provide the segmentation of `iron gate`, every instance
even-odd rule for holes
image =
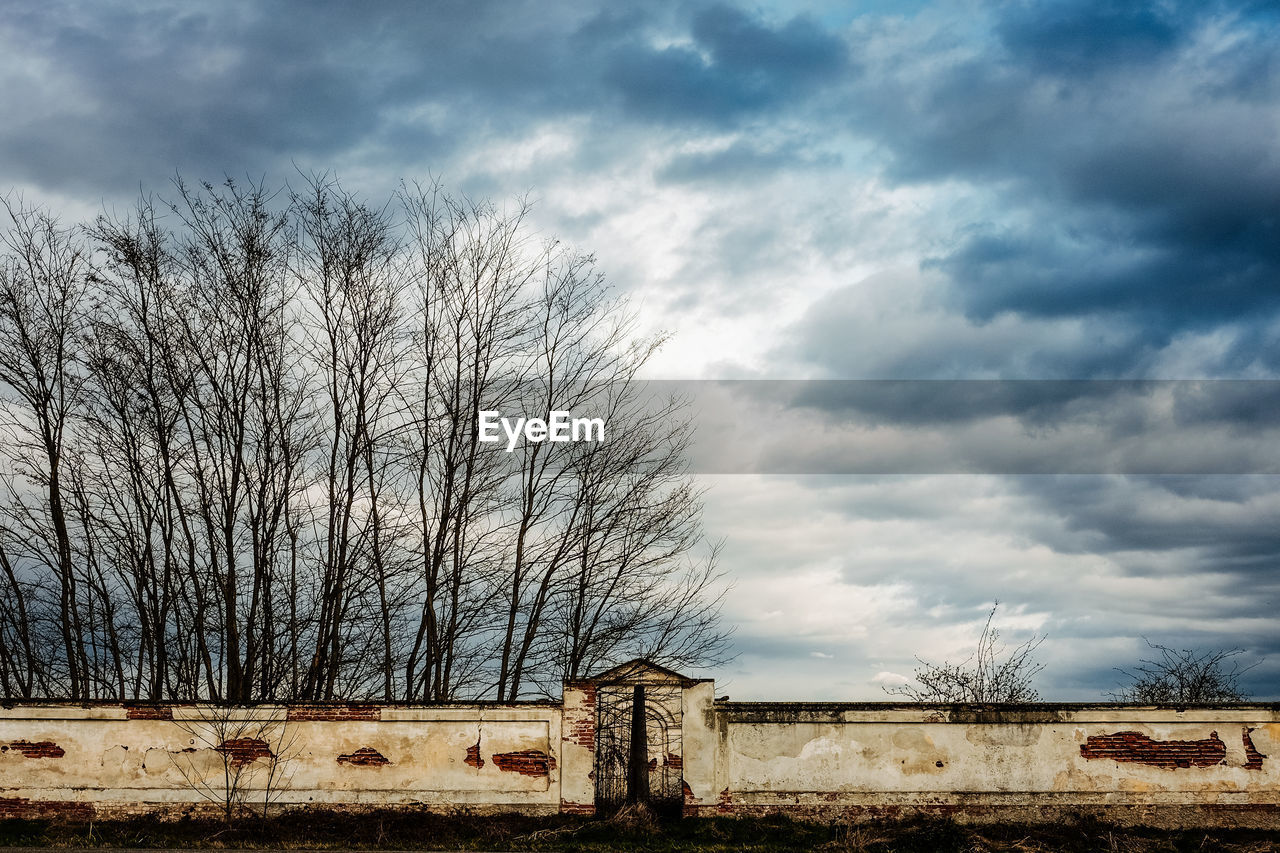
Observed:
[[[596,805],[598,812],[610,812],[630,801],[644,801],[655,810],[679,813],[683,802],[682,691],[680,686],[616,684],[599,686],[597,693],[597,729],[594,771]],[[632,726],[637,699],[644,710],[643,738],[637,743],[639,733]],[[633,761],[633,743],[638,751]]]

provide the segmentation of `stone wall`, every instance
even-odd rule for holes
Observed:
[[[147,811],[175,815],[215,811],[230,790],[248,807],[314,805],[359,809],[413,804],[445,810],[594,814],[597,800],[596,755],[604,725],[600,697],[617,694],[630,681],[668,689],[664,719],[678,717],[677,730],[648,762],[652,772],[675,773],[686,817],[785,813],[804,818],[854,820],[929,813],[969,820],[1055,820],[1087,813],[1113,821],[1173,826],[1280,826],[1280,705],[1254,704],[1173,710],[1106,704],[1045,704],[1003,708],[937,707],[899,704],[761,703],[716,702],[713,682],[629,664],[598,679],[566,684],[562,702],[444,704],[429,706],[343,704],[253,708],[232,713],[194,705],[23,703],[0,708],[0,817],[98,817]]]
[[[153,809],[176,813],[210,810],[230,793],[248,806],[309,804],[385,806],[416,803],[442,807],[556,813],[560,808],[563,712],[559,704],[476,704],[417,707],[342,705],[256,708],[231,714],[202,706],[23,704],[0,710],[0,815],[29,817],[50,814],[97,815]]]
[[[1174,710],[1105,705],[1039,705],[1008,709],[928,708],[917,706],[767,703],[717,703],[713,711],[718,737],[714,795],[686,804],[686,813],[739,815],[784,812],[799,816],[854,819],[903,816],[915,813],[947,814],[970,820],[1052,820],[1083,813],[1114,821],[1176,825],[1280,826],[1280,708],[1262,705]]]

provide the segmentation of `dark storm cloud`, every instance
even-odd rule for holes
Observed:
[[[1251,432],[1280,424],[1280,382],[1237,380],[1177,383],[1172,414],[1174,422],[1181,425],[1200,424],[1228,424],[1244,432]]]
[[[737,117],[793,104],[847,69],[844,43],[802,15],[770,25],[726,5],[696,5],[689,10],[653,3],[638,11],[596,11],[582,4],[403,3],[319,4],[280,2],[219,7],[109,3],[71,7],[58,4],[11,7],[0,21],[0,33],[9,48],[9,99],[24,118],[0,130],[0,158],[10,166],[0,178],[66,191],[123,190],[185,170],[215,178],[225,172],[291,171],[291,160],[327,169],[347,155],[374,158],[379,169],[439,168],[454,151],[495,138],[518,138],[537,123],[561,116],[586,116],[602,124],[657,121],[724,125]],[[681,46],[655,47],[658,38],[685,39]]]
[[[586,118],[585,142],[617,139],[643,148],[647,134],[753,130],[723,149],[671,155],[656,176],[660,182],[741,181],[794,169],[844,169],[841,144],[864,139],[877,144],[889,179],[902,183],[963,181],[992,196],[988,211],[957,222],[951,246],[934,247],[926,264],[952,281],[951,307],[978,323],[1009,314],[1033,318],[1088,317],[1131,326],[1107,346],[1061,355],[1080,376],[1122,375],[1185,330],[1228,326],[1245,341],[1223,356],[1225,368],[1280,367],[1264,324],[1280,310],[1280,165],[1272,154],[1280,71],[1273,47],[1280,23],[1266,4],[1113,4],[1090,0],[980,7],[971,27],[928,29],[929,10],[905,21],[867,16],[842,34],[800,10],[768,18],[725,3],[659,4],[598,10],[579,3],[302,4],[284,2],[207,7],[124,4],[10,6],[0,21],[11,58],[6,79],[14,120],[0,130],[0,179],[89,195],[153,186],[177,170],[201,177],[354,164],[388,173],[445,169],[453,156],[493,140],[519,141],[540,123],[563,117]],[[574,156],[582,169],[599,168],[622,156],[614,145],[583,144]],[[858,49],[897,38],[893,53]],[[509,192],[477,175],[478,187]],[[781,129],[787,115],[804,128]],[[745,229],[758,245],[762,229]]]
[[[1213,337],[1193,360],[1170,358],[1178,376],[1274,375],[1280,366],[1280,164],[1273,152],[1280,109],[1280,61],[1274,48],[1280,29],[1275,8],[1237,3],[1106,3],[1089,0],[1058,0],[1048,3],[990,4],[965,21],[863,22],[853,43],[892,41],[894,50],[860,53],[864,73],[847,87],[842,117],[849,132],[877,142],[886,180],[900,186],[966,191],[971,200],[949,229],[922,251],[922,272],[947,286],[922,293],[923,305],[964,321],[965,327],[919,311],[876,348],[852,335],[877,335],[877,324],[865,321],[867,289],[854,281],[814,302],[779,353],[838,376],[1012,376],[1077,378],[1148,376],[1189,336]]]
[[[996,28],[1001,41],[1018,60],[1031,66],[1059,73],[1092,74],[1102,67],[1148,62],[1178,45],[1185,34],[1185,24],[1167,4],[1117,3],[1098,0],[1091,2],[1068,2],[1058,0],[1050,3],[1026,3],[1013,6]]]
[[[860,117],[887,146],[890,174],[904,182],[964,179],[993,193],[992,220],[968,222],[957,232],[958,244],[927,261],[951,277],[955,305],[973,320],[985,322],[1004,313],[1047,318],[1092,316],[1136,322],[1146,346],[1162,347],[1181,330],[1273,318],[1280,307],[1280,163],[1274,157],[1276,69],[1270,58],[1278,32],[1275,18],[1240,16],[1229,5],[1058,3],[1009,6],[994,13],[995,46],[979,54],[959,50],[951,60],[901,63],[854,97]],[[1274,93],[1259,104],[1259,91]]]
[[[785,387],[793,392],[789,404],[802,410],[819,411],[837,417],[845,415],[879,426],[951,425],[1004,416],[1013,417],[1029,427],[1061,426],[1083,415],[1091,418],[1105,412],[1115,413],[1129,398],[1146,396],[1160,387],[1160,382],[1120,381],[927,380],[913,381],[889,380],[845,381],[832,380],[789,383]],[[1256,383],[1255,391],[1269,397],[1280,397],[1280,388],[1273,383]]]
[[[734,7],[717,4],[694,13],[691,30],[695,45],[655,49],[637,42],[620,44],[611,51],[606,79],[621,94],[630,112],[661,120],[727,122],[744,114],[779,105],[848,70],[845,44],[806,18],[798,17],[777,28],[766,27]]]
[[[1258,475],[1254,476],[1088,477],[1023,477],[1010,480],[1026,496],[1062,520],[1062,533],[1046,537],[1046,543],[1065,553],[1172,552],[1191,548],[1195,553],[1194,561],[1182,566],[1173,561],[1160,561],[1150,571],[1163,575],[1210,570],[1219,578],[1244,576],[1260,584],[1273,602],[1280,594],[1280,578],[1274,571],[1280,560],[1280,532],[1275,523],[1275,513],[1280,501],[1280,476]],[[1256,601],[1255,616],[1270,612],[1263,595]]]
[[[75,14],[54,5],[6,19],[6,34],[21,55],[42,54],[51,69],[41,83],[55,91],[43,92],[38,88],[14,96],[28,101],[27,111],[41,115],[0,134],[0,150],[18,174],[5,175],[63,189],[133,184],[189,166],[203,171],[274,166],[292,156],[333,156],[351,146],[378,124],[378,110],[385,83],[381,75],[366,75],[358,51],[316,37],[337,27],[322,11],[232,7],[216,11],[185,8],[149,10],[104,4],[81,7]],[[62,147],[59,158],[27,158],[21,152],[45,139]]]
[[[692,469],[701,473],[874,474],[949,473],[1034,474],[1229,474],[1280,473],[1280,380],[1136,381],[932,380],[739,380],[644,383],[641,393],[660,403],[672,396],[688,399],[697,415]]]
[[[1265,219],[1233,226],[1220,220],[1212,225],[1234,230],[1227,245],[1212,245],[1207,231],[1189,232],[1185,239],[1173,233],[1152,233],[1139,251],[1130,247],[1141,238],[1131,232],[1117,244],[1095,239],[1080,244],[1065,234],[982,235],[971,239],[951,255],[929,264],[947,272],[961,289],[959,298],[970,317],[986,321],[1005,311],[1044,317],[1118,313],[1133,316],[1146,324],[1148,340],[1161,345],[1183,327],[1206,327],[1246,317],[1273,313],[1280,304],[1280,290],[1276,277],[1280,272],[1280,233]],[[1252,243],[1247,233],[1254,229],[1267,232]],[[1188,231],[1181,223],[1175,230]]]
[[[977,323],[953,312],[962,311],[964,294],[951,279],[940,276],[926,280],[914,275],[887,275],[839,287],[815,300],[797,321],[773,356],[785,363],[793,358],[806,365],[816,365],[826,376],[856,378],[959,378],[991,376],[1040,379],[1114,378],[1159,375],[1148,367],[1171,336],[1159,325],[1147,326],[1130,319],[1088,317],[1088,329],[1077,329],[1003,315],[987,323]],[[1267,329],[1249,328],[1239,335],[1222,361],[1243,365],[1251,364],[1265,348],[1260,344],[1269,337]],[[885,316],[877,311],[881,303],[896,299],[906,302],[906,308]]]

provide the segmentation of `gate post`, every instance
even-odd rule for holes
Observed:
[[[684,755],[683,772],[683,814],[690,817],[705,813],[714,813],[718,802],[717,765],[720,748],[714,701],[714,681],[700,680],[687,685],[682,692],[682,739]]]
[[[630,738],[628,754],[628,765],[626,799],[628,804],[649,803],[649,752],[647,735],[648,727],[648,719],[645,703],[645,688],[643,684],[636,684],[633,689]]]
[[[562,698],[561,735],[560,812],[568,814],[595,815],[595,786],[593,776],[595,757],[597,714],[597,686],[592,680],[564,683]]]

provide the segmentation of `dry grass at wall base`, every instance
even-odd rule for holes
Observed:
[[[254,817],[240,818],[229,828],[217,818],[188,818],[166,821],[140,817],[91,822],[80,820],[10,820],[0,822],[0,846],[17,847],[148,849],[400,850],[761,851],[826,851],[856,853],[979,853],[983,851],[1021,853],[1057,851],[1113,853],[1155,853],[1166,851],[1223,851],[1229,853],[1280,851],[1280,830],[1160,830],[1120,827],[1089,820],[1034,826],[1016,824],[962,825],[947,819],[921,818],[900,822],[825,824],[797,822],[785,817],[670,819],[624,814],[615,819],[593,819],[563,816],[474,815],[464,811],[442,814],[413,809],[371,810],[354,815],[346,811],[308,809],[285,813],[267,820]]]

